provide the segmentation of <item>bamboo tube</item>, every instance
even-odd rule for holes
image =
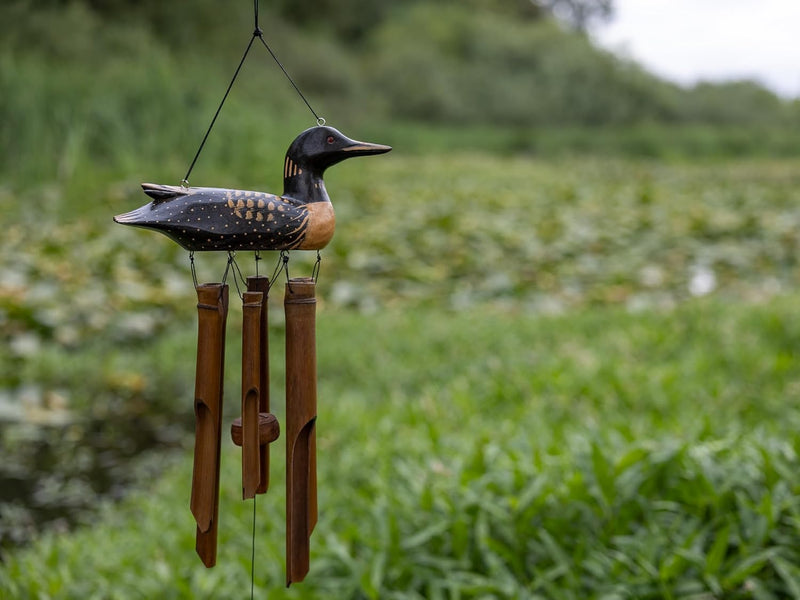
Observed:
[[[260,421],[270,414],[269,373],[268,313],[268,297],[270,285],[270,279],[265,276],[251,276],[247,278],[247,290],[262,292],[260,327],[260,358],[259,405]],[[262,438],[260,449],[260,481],[256,493],[262,494],[267,492],[269,485],[269,464],[270,458],[269,443]]]
[[[195,390],[195,406],[196,424],[194,458],[190,507],[197,525],[196,538],[196,551],[207,568],[216,564],[217,533],[218,529],[221,432],[221,421],[223,402],[225,332],[228,304],[228,286],[218,283],[202,284],[196,288],[198,299],[198,339]]]
[[[314,280],[310,278],[295,278],[287,283],[284,304],[286,319],[286,445],[287,526],[286,543],[287,569],[287,587],[293,582],[302,581],[309,570],[309,539],[317,520],[316,463],[316,447],[315,424],[317,414],[315,314],[316,305]]]
[[[261,467],[260,462],[259,423],[260,368],[261,364],[260,349],[260,335],[262,292],[248,292],[243,293],[242,365],[242,413],[242,489],[243,499],[253,498],[260,484]]]

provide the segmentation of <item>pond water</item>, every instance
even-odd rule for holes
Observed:
[[[137,480],[143,480],[160,472],[176,454],[176,450],[186,448],[190,443],[189,432],[177,426],[143,418],[112,418],[87,420],[58,425],[43,425],[20,422],[0,422],[0,448],[4,457],[0,464],[0,550],[7,550],[25,544],[38,532],[48,529],[63,531],[86,520],[102,499],[120,499]]]

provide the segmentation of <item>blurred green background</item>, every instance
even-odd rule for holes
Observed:
[[[312,568],[306,583],[283,590],[283,444],[274,450],[274,488],[258,504],[255,586],[260,596],[318,598],[800,598],[800,518],[798,444],[800,229],[800,106],[748,81],[679,87],[594,46],[585,30],[614,7],[605,0],[328,1],[278,0],[259,7],[264,36],[318,113],[353,138],[393,145],[391,155],[341,164],[325,176],[337,213],[337,235],[324,252],[318,292],[320,524],[312,539]],[[180,182],[253,31],[253,3],[129,1],[7,0],[0,5],[0,337],[0,594],[4,598],[241,598],[249,589],[251,505],[237,500],[238,454],[225,440],[218,567],[206,571],[195,557],[190,510],[195,301],[186,253],[164,236],[114,225],[110,217],[145,203],[139,182]],[[193,184],[280,192],[283,155],[293,137],[315,121],[262,47],[254,46],[190,179]],[[229,317],[226,420],[238,413],[238,308]],[[277,293],[272,310],[273,407],[282,419],[282,313]],[[196,260],[201,281],[218,280],[226,257],[203,253]],[[313,258],[296,251],[289,264],[293,275],[310,275]],[[238,264],[252,274],[253,259],[241,253]]]

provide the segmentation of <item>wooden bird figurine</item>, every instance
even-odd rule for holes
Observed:
[[[333,236],[335,224],[334,211],[323,181],[323,173],[329,167],[350,157],[380,154],[390,151],[392,147],[352,140],[334,128],[327,126],[315,126],[301,133],[290,145],[284,162],[284,192],[282,196],[262,192],[215,188],[171,186],[147,183],[142,184],[143,190],[153,201],[133,211],[113,217],[115,222],[160,231],[189,251],[220,250],[317,250],[326,246]]]

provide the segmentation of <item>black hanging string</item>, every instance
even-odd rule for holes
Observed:
[[[316,260],[312,269],[312,278],[314,281],[314,283],[317,283],[319,275],[321,264],[321,256],[319,250],[317,250],[316,255]]]
[[[287,283],[289,283],[289,277],[288,266],[290,258],[288,250],[281,250],[280,253],[279,258],[272,276],[269,283],[268,292],[271,291],[272,286],[275,284],[281,271],[285,271],[286,275]]]
[[[253,600],[254,596],[254,575],[255,553],[256,522],[256,507],[257,493],[253,498],[252,536],[251,553],[251,594],[250,598]]]
[[[235,260],[235,251],[228,251],[228,257],[226,267],[222,277],[221,282],[223,286],[227,283],[227,279],[230,272],[232,265],[234,267],[233,276],[235,286],[237,290],[237,293],[241,299],[242,295],[239,287],[239,283],[236,274],[237,270],[241,273]]]
[[[242,297],[241,291],[239,289],[239,281],[246,290],[246,279],[237,262],[234,255],[233,261],[233,265],[234,269],[233,273],[234,275],[234,279],[240,298]]]
[[[239,284],[246,289],[246,280],[235,258],[236,254],[235,251],[228,251],[228,259],[225,271],[223,275],[222,282],[224,285],[230,271],[233,275],[233,280],[237,293],[240,299],[243,299],[242,289]]]
[[[254,17],[255,27],[253,35],[258,37],[264,46],[270,54],[275,62],[289,81],[295,90],[309,109],[316,119],[318,125],[325,125],[325,119],[319,116],[296,84],[263,37],[263,33],[259,25],[258,14],[258,0],[254,0]]]
[[[254,600],[255,559],[256,518],[257,514],[256,505],[257,495],[254,495],[253,500],[252,530],[251,551],[251,589],[250,600]],[[260,37],[261,32],[258,20],[258,0],[254,0],[254,36],[257,31]],[[255,258],[256,276],[258,276],[258,269],[261,258],[260,251],[255,251]],[[251,44],[253,39],[251,38]]]
[[[254,31],[222,99],[201,142],[185,176],[181,182],[181,186],[188,187],[189,177],[201,153],[213,127],[229,94],[251,48],[254,40],[258,38],[270,54],[275,62],[281,70],[305,104],[314,116],[318,125],[325,125],[325,119],[317,114],[309,102],[265,40],[263,36],[263,32],[259,25],[259,15],[258,0],[254,0]]]
[[[319,116],[312,107],[307,99],[295,83],[270,47],[264,39],[259,29],[258,31],[258,36],[260,40],[289,81],[316,119],[317,125],[324,125],[326,121],[323,117]]]
[[[190,251],[189,256],[191,272],[193,283],[196,290],[198,286],[198,283],[194,258],[194,251]]]
[[[188,179],[214,125],[227,98],[246,58],[252,46],[255,37],[255,33],[251,38],[231,80],[206,132],[186,174],[181,183],[184,187],[188,187]]]
[[[283,262],[283,270],[285,274],[287,287],[290,293],[294,293],[291,289],[289,273],[289,255],[288,251],[281,251],[281,258]]]

